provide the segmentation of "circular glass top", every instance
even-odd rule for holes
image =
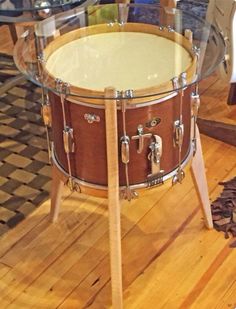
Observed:
[[[108,4],[72,10],[64,13],[53,16],[37,24],[33,32],[27,31],[16,45],[14,58],[18,67],[31,81],[52,91],[80,98],[102,99],[107,98],[142,98],[149,97],[150,99],[184,89],[212,73],[218,64],[223,60],[225,48],[224,42],[221,36],[214,27],[196,16],[182,10],[161,7],[157,5],[119,4]],[[109,88],[113,88],[112,93]]]

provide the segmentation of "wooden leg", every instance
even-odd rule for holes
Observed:
[[[201,206],[205,220],[206,227],[210,229],[213,227],[213,223],[212,218],[210,202],[209,198],[207,182],[206,178],[204,162],[203,157],[201,144],[199,131],[197,127],[196,137],[197,139],[196,147],[197,147],[196,153],[192,161],[191,170],[191,172],[195,187],[198,194],[201,205]]]
[[[177,0],[160,0],[160,7],[161,5],[160,12],[160,24],[164,26],[169,26],[173,27],[175,23],[175,19],[174,10],[172,13],[171,10],[167,11],[166,11],[165,7],[171,9],[176,8],[177,4]]]
[[[109,227],[110,249],[111,278],[112,290],[112,309],[123,309],[122,284],[122,266],[121,243],[120,213],[119,190],[118,156],[118,146],[117,123],[117,107],[116,100],[109,99],[105,101],[106,129],[107,159],[108,181],[108,197],[109,219]],[[115,88],[107,88],[105,91],[105,97],[115,97]]]
[[[56,222],[59,212],[61,200],[64,183],[61,178],[58,172],[56,167],[53,164],[52,166],[52,176],[51,195],[51,201],[50,218],[52,222]]]

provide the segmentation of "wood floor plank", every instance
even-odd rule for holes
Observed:
[[[236,282],[235,277],[236,269],[235,271],[231,271],[229,274],[230,277],[232,277],[232,273],[234,277],[233,279],[228,286],[228,289],[224,295],[216,305],[216,309],[221,309],[236,308],[236,296],[235,298],[236,292]],[[233,261],[232,259],[228,260],[225,268],[227,269],[227,274],[230,270],[230,268],[228,264],[229,263],[234,263],[235,266],[235,251],[230,255],[230,259],[233,255]],[[225,278],[225,276],[224,276],[220,278],[220,279],[222,283]],[[228,280],[228,278],[225,279]]]
[[[126,297],[125,305],[129,308],[154,308],[158,298],[158,308],[174,309],[175,308],[190,308],[191,303],[185,302],[181,305],[182,302],[202,275],[210,268],[215,257],[222,249],[225,250],[225,245],[228,249],[229,241],[225,240],[222,234],[218,233],[214,230],[210,231],[203,229],[199,225],[199,213],[189,225],[179,236],[171,247],[159,257],[151,267],[145,271],[144,275],[136,280],[125,293]],[[230,178],[236,173],[236,169],[234,169],[227,175],[226,179]],[[203,307],[202,303],[194,308],[214,308],[212,303],[207,307]],[[221,188],[217,187],[214,193],[214,195],[218,193]],[[196,286],[196,292],[199,292],[200,286]],[[224,255],[219,260],[222,264]],[[204,282],[202,282],[201,289],[204,289]],[[141,289],[145,286],[145,292]],[[210,297],[206,292],[206,298]],[[231,253],[234,250],[230,249]],[[236,272],[233,273],[235,277]]]
[[[0,259],[10,250],[14,247],[26,237],[29,237],[29,235],[33,236],[32,231],[43,221],[47,218],[49,212],[50,204],[50,200],[47,200],[39,207],[32,213],[27,217],[27,220],[24,220],[18,224],[17,229],[13,229],[3,235],[0,239]],[[70,193],[69,189],[65,188],[63,196],[63,200],[69,197]],[[22,243],[20,243],[20,248],[22,245]],[[5,262],[8,263],[8,261]]]
[[[227,105],[227,99],[229,88],[229,84],[219,79],[212,85],[204,91],[204,95],[201,96],[201,105],[199,111],[199,117],[204,119],[213,120],[221,122],[236,125],[236,106],[232,105]]]
[[[204,79],[205,80],[200,81],[199,86],[199,92],[201,96],[203,96],[205,92],[206,91],[216,83],[219,79],[219,75],[217,73],[213,73],[213,74]]]
[[[170,232],[174,232],[176,227],[175,225],[181,217],[180,213],[175,215],[175,205],[178,200],[178,192],[175,192],[172,197],[175,197],[175,201],[171,201],[171,196],[166,197],[165,201],[160,200],[158,204],[158,214],[153,213],[152,212],[145,224],[145,216],[136,228],[129,233],[122,243],[124,252],[129,251],[129,257],[123,257],[124,271],[125,275],[124,282],[124,286],[133,281],[135,276],[143,271],[142,267],[145,267],[145,258],[150,261],[158,250],[158,246],[164,243],[162,242],[170,237]],[[70,300],[79,299],[83,290],[89,290],[92,281],[87,282],[83,282],[70,296],[60,308],[72,307]],[[158,219],[164,215],[159,211],[161,209],[166,211],[165,216],[171,208],[171,217],[168,217],[168,225],[172,226],[173,230],[169,231],[165,229],[165,221],[161,225]],[[226,172],[228,168],[232,167],[232,159],[226,168],[226,169],[222,168],[222,154],[216,163],[215,168],[210,169],[217,169],[219,178]],[[106,267],[99,265],[98,269],[93,272],[97,275],[93,279],[97,276],[100,280],[100,287],[107,282],[104,278],[105,274],[104,274]],[[187,204],[185,200],[182,205],[194,205],[193,197],[191,195]],[[227,146],[229,152],[231,156],[235,155],[235,151],[229,146]],[[94,292],[94,297],[91,293],[91,303],[99,289],[99,285]],[[210,181],[216,186],[218,180],[217,176]],[[160,237],[156,231],[163,231],[164,238]],[[141,238],[143,231],[145,234],[145,228],[148,230],[147,236]],[[187,216],[189,210],[187,206],[185,209],[185,216]],[[109,281],[109,270],[106,271],[107,281]],[[140,252],[145,252],[145,256],[140,256]],[[217,168],[221,166],[221,170]],[[152,244],[156,244],[157,248]],[[97,297],[95,302],[98,302]],[[84,302],[83,305],[87,305]],[[141,235],[139,232],[141,230]]]
[[[47,260],[43,268],[40,264],[40,272],[37,271],[29,280],[26,275],[26,284],[18,284],[11,292],[7,294],[7,304],[12,303],[11,306],[30,303],[33,306],[40,305],[44,306],[47,304],[53,308],[57,306],[69,295],[70,302],[75,300],[75,304],[81,301],[81,305],[93,300],[93,298],[100,289],[102,285],[107,283],[110,279],[107,242],[107,235],[99,234],[101,230],[106,231],[100,227],[108,223],[104,221],[92,232],[102,237],[95,244],[91,243],[88,251],[84,251],[80,258],[74,253],[79,247],[75,246],[75,248],[68,247],[57,259],[49,264]],[[140,242],[141,247],[145,252],[150,262],[150,257],[155,256],[157,248],[151,245],[151,250],[147,247],[158,238],[158,229],[165,231],[165,218],[168,217],[168,211],[172,213],[179,195],[180,201],[186,194],[186,187],[188,183],[190,191],[193,186],[190,179],[186,178],[186,186],[177,186],[170,190],[175,190],[172,197],[169,193],[167,198],[157,204],[154,213],[150,210],[148,214],[144,215],[149,209],[153,209],[153,203],[155,204],[157,197],[150,193],[149,200],[143,201],[139,199],[123,207],[122,216],[122,232],[124,236],[130,230],[131,237],[124,242],[123,251],[130,251],[131,256],[136,257],[129,260],[124,260],[126,267],[125,272],[129,275],[126,280],[127,282],[137,275],[136,271],[132,266],[138,264],[137,270],[140,272],[139,256],[139,250],[130,250],[130,247],[137,247]],[[223,169],[222,164],[222,147],[217,151],[217,155],[210,151],[212,149],[206,147],[205,151],[211,153],[207,160],[212,160],[212,155],[216,160],[216,167],[217,171],[214,176],[216,176],[213,182],[218,181],[217,172],[220,178]],[[140,237],[139,226],[136,225],[142,217],[143,224],[141,223],[142,231],[141,236],[147,230],[150,236]],[[176,221],[174,214],[169,221],[172,226],[171,232],[175,234],[176,226],[171,222]],[[231,147],[227,146],[223,153],[232,157],[233,153]],[[162,232],[160,240],[168,238],[169,234]],[[189,208],[192,212],[192,196],[187,203]],[[80,265],[84,266],[78,274],[78,282],[75,275],[80,267]],[[37,245],[42,247],[44,236]],[[180,209],[177,218],[181,218],[182,209]],[[17,263],[15,268],[21,269],[22,266]],[[63,267],[63,261],[70,261]],[[66,299],[64,304],[64,308],[68,307]],[[208,166],[209,172],[215,168]],[[71,254],[75,254],[75,259],[71,258]],[[161,208],[163,212],[161,216],[159,212]],[[50,231],[49,229],[45,235],[49,235]],[[185,215],[187,215],[187,209],[185,209]],[[149,218],[143,220],[143,216]],[[33,249],[32,244],[28,248]],[[88,242],[85,247],[89,247]],[[74,262],[78,257],[78,262]],[[45,263],[45,259],[40,262]],[[71,302],[69,306],[74,306]],[[207,142],[205,146],[210,145]],[[229,165],[224,166],[227,169]],[[97,255],[97,259],[93,258]],[[20,292],[24,290],[24,294]],[[216,149],[219,149],[217,144]],[[89,209],[89,202],[87,206]],[[23,263],[23,270],[25,265]],[[39,301],[43,299],[46,301]],[[208,141],[212,140],[207,138]]]
[[[183,295],[188,299],[188,293],[191,294],[192,290],[199,294],[201,290],[205,291],[205,287],[207,284],[207,277],[210,281],[210,278],[215,275],[216,265],[218,266],[224,262],[224,257],[234,251],[231,249],[227,250],[230,241],[225,240],[222,234],[214,232],[217,236],[217,241],[212,239],[209,245],[203,240],[201,246],[205,245],[205,250],[204,255],[200,252],[196,245],[195,251],[201,258],[201,263],[196,263],[192,270],[186,277],[182,284],[173,292],[163,308],[172,308],[176,305],[180,306],[180,308],[187,308],[191,305],[184,301],[182,305]],[[217,186],[215,190],[212,193],[210,197],[214,199],[221,192],[222,188],[221,186]],[[228,180],[235,176],[236,172],[236,168],[234,168],[223,180]],[[217,299],[217,295],[216,297],[211,299],[211,305],[207,308],[213,308],[214,302],[213,301]],[[206,278],[201,280],[202,287],[200,283],[195,290],[195,284],[198,283],[200,277]],[[210,250],[214,249],[215,250],[220,243],[219,252]],[[209,299],[211,293],[206,293],[206,298]],[[217,255],[219,257],[215,260],[219,263],[214,262]],[[200,304],[197,308],[203,308]],[[206,262],[205,258],[208,258],[208,261]],[[225,252],[222,255],[221,251]],[[233,272],[235,277],[236,272]],[[225,250],[225,246],[227,247]]]
[[[235,283],[236,266],[235,264],[236,254],[235,250],[231,249],[229,246],[230,241],[226,241],[226,245],[222,249],[215,258],[212,263],[183,303],[181,308],[185,308],[188,306],[194,309],[199,308],[207,309],[205,308],[216,308],[217,304],[222,304],[222,298],[232,284]],[[233,306],[229,307],[227,303],[227,308],[233,308]],[[230,268],[229,265],[233,265]]]
[[[25,249],[25,254],[23,260],[19,261],[12,270],[4,276],[0,283],[1,299],[1,303],[5,305],[11,303],[27,287],[62,254],[86,231],[88,227],[93,225],[96,220],[106,212],[106,207],[102,207],[101,200],[104,204],[104,199],[89,198],[91,202],[95,202],[90,204],[90,209],[97,213],[93,216],[93,212],[87,210],[87,203],[82,203],[76,209],[75,205],[78,201],[78,199],[74,200],[74,206],[70,198],[69,204],[65,203],[68,208],[72,207],[74,211],[72,214],[69,210],[68,218],[61,214],[60,219],[58,224],[51,224]],[[8,255],[8,260],[10,257],[10,252]],[[13,255],[18,253],[11,252]]]
[[[44,305],[44,299],[46,299],[47,304],[53,307],[54,306],[61,302],[61,298],[65,297],[69,293],[77,286],[79,282],[86,278],[90,269],[98,265],[103,258],[108,254],[108,234],[107,236],[108,223],[107,218],[103,218],[100,225],[103,226],[103,233],[98,228],[98,222],[92,228],[92,233],[88,229],[86,232],[79,240],[79,244],[84,245],[85,239],[90,239],[90,243],[87,242],[85,247],[90,250],[84,255],[79,252],[73,257],[74,263],[70,263],[63,266],[65,260],[71,261],[71,251],[76,249],[71,248],[54,263],[55,264],[50,266],[50,271],[47,270],[28,287],[24,290],[24,294],[15,300],[14,304],[22,303],[23,299],[25,304],[28,296],[32,294],[32,290],[38,292],[34,294],[35,305]],[[122,233],[124,234],[132,228],[136,223],[153,205],[167,190],[159,190],[159,197],[157,198],[151,194],[147,203],[146,197],[135,200],[130,203],[125,202],[123,206],[123,215],[129,212],[130,221],[124,222],[122,221]],[[57,277],[51,277],[51,280],[45,280],[50,277],[50,272],[56,273]],[[96,241],[98,237],[102,237],[96,242],[96,246],[92,241]],[[77,273],[76,280],[70,280],[75,277],[74,273]],[[56,297],[59,292],[60,298]],[[80,250],[77,247],[76,250]],[[80,258],[77,256],[80,254]]]
[[[1,278],[5,276],[5,274],[11,270],[11,269],[12,268],[7,265],[0,263],[0,281],[1,279]]]
[[[65,206],[68,216],[63,217],[62,215],[59,219],[57,223],[53,225],[49,220],[49,200],[45,203],[47,206],[45,213],[47,210],[46,216],[44,216],[42,220],[40,220],[39,224],[35,224],[35,226],[15,243],[11,248],[11,249],[6,251],[0,259],[0,261],[7,264],[12,267],[23,260],[27,256],[29,251],[38,246],[38,243],[40,243],[40,239],[45,240],[44,235],[47,235],[49,229],[54,229],[56,233],[60,236],[60,233],[68,232],[77,224],[80,219],[73,214],[80,211],[78,206],[82,205],[82,210],[88,198],[89,197],[81,195],[76,202],[72,199],[70,203],[62,203],[62,211]],[[8,239],[0,239],[0,245],[5,243]],[[31,220],[28,217],[24,222],[25,225],[27,225],[27,220]],[[21,227],[19,224],[19,230]]]

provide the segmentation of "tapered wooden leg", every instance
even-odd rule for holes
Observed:
[[[108,181],[108,197],[109,219],[109,227],[110,249],[111,278],[112,288],[112,309],[119,309],[123,308],[122,283],[122,266],[121,243],[120,213],[119,188],[118,158],[118,148],[117,125],[117,113],[116,100],[105,100],[106,129],[107,159]],[[106,88],[105,93],[106,97],[115,97],[115,90],[112,88]]]
[[[206,178],[204,162],[203,157],[201,144],[199,131],[197,127],[196,134],[197,141],[196,146],[197,146],[196,150],[196,153],[192,161],[191,170],[192,177],[194,182],[195,188],[198,194],[201,205],[201,206],[205,220],[206,227],[210,229],[213,227],[213,223],[212,218],[210,202],[209,198],[207,182]]]
[[[59,212],[62,194],[64,183],[58,172],[56,167],[54,166],[56,165],[52,165],[52,175],[51,194],[51,200],[50,219],[53,223],[54,222],[57,220]]]

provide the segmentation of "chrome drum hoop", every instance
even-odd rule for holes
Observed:
[[[157,188],[157,187],[162,185],[169,180],[173,178],[173,177],[176,173],[178,169],[178,167],[177,166],[174,170],[167,174],[163,176],[163,180],[162,184],[158,184],[150,187],[147,182],[142,183],[133,185],[130,185],[130,188],[134,190],[144,189],[148,189]],[[107,191],[108,187],[87,182],[75,177],[73,177],[73,181],[80,186],[82,186],[97,190]],[[189,149],[188,153],[186,157],[182,162],[181,166],[183,167],[181,168],[186,168],[188,164],[193,157],[194,153],[194,146],[192,140],[191,140]],[[60,166],[60,164],[57,159],[53,148],[52,150],[51,158],[52,164],[54,164],[55,165],[57,169],[67,177],[69,178],[69,174]],[[127,188],[124,186],[120,186],[119,189],[121,190]]]

